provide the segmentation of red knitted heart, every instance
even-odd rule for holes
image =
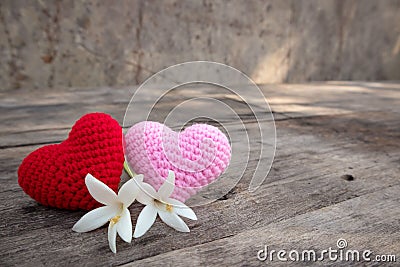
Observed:
[[[99,203],[92,198],[85,185],[85,176],[90,173],[103,182],[116,192],[120,181],[124,160],[122,141],[122,131],[117,121],[107,114],[101,113],[92,113],[84,116],[75,123],[67,139],[61,143],[42,147],[29,154],[23,161],[18,170],[18,181],[23,190],[34,199],[43,205],[72,210],[80,209],[89,210],[99,206]]]

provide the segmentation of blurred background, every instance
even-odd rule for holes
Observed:
[[[30,89],[99,86],[127,86],[139,84],[152,74],[166,67],[186,61],[207,60],[228,64],[244,72],[258,83],[299,83],[311,81],[340,80],[400,80],[400,0],[394,0],[332,0],[320,1],[316,0],[234,1],[174,1],[170,0],[148,1],[131,0],[117,1],[77,1],[1,0],[0,5],[0,44],[2,60],[0,66],[0,90],[23,88]]]

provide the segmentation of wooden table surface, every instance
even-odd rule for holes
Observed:
[[[118,253],[114,255],[108,248],[106,227],[84,234],[75,233],[70,229],[85,212],[60,210],[39,205],[22,191],[17,182],[17,168],[26,155],[43,145],[60,142],[67,137],[70,128],[77,119],[86,113],[96,111],[109,113],[122,124],[124,112],[134,88],[72,88],[61,90],[14,90],[0,93],[0,115],[2,124],[0,130],[0,266],[82,266],[103,266],[114,265],[133,266],[156,265],[162,266],[213,265],[248,265],[285,264],[281,262],[260,262],[256,253],[267,245],[272,249],[314,249],[320,251],[329,247],[336,248],[336,240],[345,238],[350,249],[370,249],[375,254],[397,254],[397,265],[400,260],[400,83],[328,82],[296,85],[270,85],[260,86],[273,111],[277,133],[276,155],[270,173],[259,189],[252,193],[247,190],[249,179],[258,159],[252,157],[242,179],[229,193],[208,205],[194,207],[199,221],[186,220],[191,230],[190,234],[176,232],[158,220],[148,233],[131,243],[117,242]],[[240,100],[230,101],[230,96],[204,89],[197,93],[227,102],[245,115],[247,109],[241,109]],[[162,115],[176,105],[183,94],[172,94],[158,108],[157,114]],[[130,208],[134,223],[142,205],[135,204]],[[244,125],[250,129],[257,123],[249,113]],[[376,262],[360,262],[353,265],[376,265]],[[335,265],[348,266],[348,262],[336,262]],[[343,175],[351,175],[355,179],[343,179]],[[392,267],[396,263],[386,263]]]

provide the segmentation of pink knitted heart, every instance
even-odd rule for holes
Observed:
[[[231,156],[231,148],[227,137],[217,128],[213,126],[205,124],[196,124],[179,133],[173,131],[165,125],[155,122],[148,121],[136,124],[129,129],[125,136],[125,153],[130,166],[136,174],[144,174],[144,181],[150,184],[157,190],[162,185],[168,174],[168,170],[174,171],[176,179],[175,184],[175,189],[171,197],[183,202],[203,187],[212,182],[220,176],[228,166]]]

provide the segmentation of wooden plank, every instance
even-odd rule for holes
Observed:
[[[387,234],[387,244],[380,239],[378,243],[385,249],[391,241],[398,248],[399,240],[395,232],[385,232],[388,225],[398,232],[399,222],[394,220],[400,210],[391,204],[399,199],[392,196],[399,188],[400,131],[399,126],[398,84],[367,84],[345,83],[341,84],[315,84],[308,87],[310,91],[295,85],[267,86],[263,90],[267,97],[274,97],[272,107],[282,107],[282,118],[276,122],[278,140],[276,158],[270,174],[260,188],[254,193],[249,193],[247,189],[258,160],[259,144],[257,140],[257,125],[241,102],[233,97],[218,94],[206,88],[204,92],[229,102],[243,114],[250,137],[250,159],[244,176],[232,191],[211,204],[194,208],[199,218],[197,222],[189,222],[192,234],[177,233],[158,221],[144,237],[134,240],[131,245],[119,241],[117,257],[108,250],[106,227],[83,235],[71,232],[71,227],[84,213],[57,210],[40,206],[24,194],[17,184],[16,170],[24,156],[44,143],[60,142],[67,134],[71,123],[87,110],[110,111],[118,115],[127,101],[125,89],[111,91],[106,87],[98,91],[87,89],[69,89],[60,93],[52,92],[48,95],[42,91],[27,95],[25,90],[1,93],[0,107],[5,123],[0,132],[1,145],[0,154],[0,264],[5,265],[57,265],[61,263],[68,265],[117,265],[147,258],[155,264],[164,256],[168,259],[176,256],[172,250],[183,251],[183,255],[199,248],[200,253],[195,256],[199,263],[206,263],[203,257],[209,257],[209,263],[218,262],[213,251],[226,253],[214,245],[225,240],[232,240],[231,246],[242,238],[255,249],[250,251],[239,244],[237,256],[227,253],[233,263],[239,264],[266,242],[274,231],[277,245],[293,244],[286,238],[299,234],[294,244],[322,247],[332,241],[332,227],[343,228],[350,244],[361,244],[361,240],[372,241],[371,233]],[[175,93],[159,104],[157,118],[162,119],[167,111],[182,100],[182,96]],[[373,215],[371,219],[354,205],[359,200],[372,199]],[[354,229],[347,225],[341,226],[342,221],[331,214],[337,211],[346,218],[352,213],[356,214],[355,219],[342,222],[354,224]],[[296,218],[309,218],[309,226],[298,230],[295,224]],[[255,229],[269,229],[270,224],[274,226],[270,232],[255,239]],[[136,203],[131,209],[132,217],[136,217],[142,207]],[[239,125],[226,119],[233,132],[240,131]],[[307,243],[320,221],[321,225],[312,243]],[[239,160],[232,162],[233,173],[239,173]],[[352,174],[355,178],[352,182],[339,178],[345,174]],[[392,214],[382,206],[388,198]],[[324,113],[318,107],[339,109]],[[186,97],[196,96],[199,92],[193,89]],[[300,110],[296,106],[302,98],[301,106],[311,108]],[[236,144],[244,146],[241,140],[232,140]],[[224,188],[224,179],[233,179],[235,175],[221,179]],[[219,192],[213,191],[206,196],[211,197]],[[384,199],[378,198],[379,192],[383,192]],[[265,242],[251,243],[251,239]],[[339,206],[354,200],[353,204]],[[318,219],[311,224],[313,216]],[[360,233],[366,234],[368,238],[362,237]],[[333,211],[325,215],[327,209]],[[190,261],[182,261],[187,266]],[[377,217],[384,218],[380,223]],[[25,105],[28,100],[31,106]]]
[[[263,91],[273,110],[277,112],[281,112],[291,117],[299,117],[321,115],[346,114],[351,112],[374,111],[400,112],[399,108],[400,104],[400,83],[374,83],[352,82],[336,82],[320,83],[316,82],[311,84],[298,84],[270,85],[263,87]]]
[[[2,203],[16,202],[16,206],[8,206],[7,210],[3,210],[1,224],[5,226],[1,232],[2,261],[7,264],[17,264],[27,262],[34,262],[52,264],[62,262],[69,265],[81,262],[93,264],[100,261],[103,265],[124,263],[177,249],[203,244],[234,235],[253,227],[261,227],[280,220],[309,212],[369,192],[375,192],[391,183],[386,180],[381,181],[369,182],[364,186],[360,181],[356,186],[333,176],[322,176],[322,177],[290,182],[285,184],[279,183],[266,188],[260,188],[256,195],[250,195],[247,191],[232,194],[225,200],[194,209],[199,217],[199,222],[188,222],[193,232],[189,235],[175,232],[159,222],[142,238],[136,240],[130,245],[119,242],[118,249],[118,256],[114,257],[108,250],[106,238],[106,229],[103,228],[90,233],[82,234],[73,233],[70,229],[83,213],[78,212],[74,213],[46,208],[35,204],[19,191],[14,192],[11,198],[2,199]],[[141,207],[136,204],[131,210],[133,218],[137,216]],[[41,242],[36,239],[46,233],[46,242]],[[19,218],[16,222],[9,218]],[[317,188],[313,187],[317,183]]]
[[[61,91],[47,90],[36,91],[18,90],[0,93],[0,117],[2,124],[0,131],[0,143],[2,147],[39,143],[43,143],[44,135],[49,136],[51,140],[60,141],[56,133],[61,130],[69,129],[77,119],[86,113],[93,112],[105,112],[110,114],[122,124],[124,113],[130,98],[136,88],[98,88],[70,89]],[[343,114],[354,112],[381,111],[399,112],[400,100],[400,85],[380,83],[374,86],[348,82],[340,84],[282,85],[265,85],[261,87],[263,93],[266,97],[274,113],[275,120],[279,120],[296,117]],[[217,99],[231,106],[247,121],[253,119],[246,105],[236,95],[222,93],[214,88],[202,87],[196,89],[185,89],[184,94],[174,91],[165,96],[155,108],[149,119],[163,121],[167,113],[174,107],[186,99],[197,97],[208,97]],[[139,109],[144,110],[155,103],[150,102],[151,91],[148,95],[143,96]],[[259,99],[251,99],[255,103],[262,104]],[[220,118],[221,121],[229,121],[233,118]],[[55,131],[56,138],[51,137],[53,131]],[[203,108],[199,105],[199,114]],[[192,114],[196,114],[194,109]]]
[[[0,159],[3,176],[0,197],[2,215],[0,219],[1,230],[0,239],[3,263],[14,264],[26,262],[54,264],[61,262],[71,264],[100,262],[104,265],[113,264],[120,264],[168,252],[172,250],[203,244],[234,235],[254,227],[264,227],[274,222],[289,218],[398,184],[398,163],[399,149],[389,143],[380,150],[368,143],[343,135],[335,139],[325,138],[325,134],[319,134],[326,127],[335,127],[339,124],[351,126],[356,119],[363,121],[362,115],[359,117],[318,117],[277,122],[278,132],[278,148],[276,160],[270,175],[263,185],[254,194],[247,191],[248,183],[257,158],[253,158],[243,179],[232,192],[220,200],[206,206],[194,208],[200,221],[188,223],[193,232],[189,235],[175,232],[159,222],[142,238],[133,241],[132,246],[119,241],[117,257],[108,252],[105,228],[84,234],[73,233],[70,229],[83,213],[63,211],[46,208],[36,204],[21,192],[16,182],[15,171],[24,154],[35,147],[23,147],[4,149]],[[386,114],[374,119],[379,120],[385,118],[389,122],[386,128],[389,136],[396,131],[391,118]],[[339,178],[348,172],[357,178],[350,182]],[[142,206],[135,204],[131,210],[133,218],[137,216]],[[46,237],[47,242],[35,241],[36,237],[48,233]],[[249,127],[254,127],[256,123],[248,123]],[[331,124],[332,119],[336,120],[335,124]],[[8,218],[19,218],[13,221]],[[374,164],[377,159],[380,164]],[[377,173],[382,176],[377,179]]]
[[[176,250],[123,265],[124,267],[143,266],[186,266],[190,262],[191,266],[217,265],[232,266],[259,266],[263,264],[280,266],[289,262],[279,262],[275,254],[275,261],[268,261],[263,262],[257,259],[258,250],[263,250],[265,245],[269,246],[269,250],[279,250],[284,249],[289,252],[291,250],[314,250],[318,253],[325,249],[337,249],[337,240],[346,239],[348,246],[344,251],[351,249],[360,251],[369,250],[373,252],[370,258],[372,259],[379,254],[388,255],[386,254],[396,255],[398,262],[400,254],[400,226],[398,220],[400,216],[400,210],[398,206],[400,199],[400,186],[395,186],[365,195],[308,213],[296,216],[286,220],[275,222],[263,227],[254,226],[245,231],[234,236],[195,246]],[[301,265],[314,266],[326,265],[331,266],[377,266],[378,262],[358,262],[332,261],[326,256],[323,262],[296,263]],[[395,261],[384,264],[378,266],[395,266]]]
[[[380,151],[383,155],[379,156],[372,154],[367,154],[371,162],[383,157],[386,161],[396,159],[395,155],[391,155],[392,152],[396,154],[399,150],[399,144],[397,141],[400,137],[398,123],[400,115],[373,112],[338,116],[325,116],[292,120],[282,121],[277,122],[278,132],[278,142],[275,162],[297,156],[302,156],[296,160],[300,161],[305,157],[310,157],[314,158],[315,154],[320,155],[327,153],[334,153],[339,147],[348,152],[341,152],[340,157],[346,160],[337,163],[342,164],[346,162],[349,155],[354,154],[355,150],[361,153],[368,152],[374,151],[375,154]],[[3,170],[10,169],[10,163],[15,164],[12,166],[17,166],[27,154],[39,146],[29,147],[18,149],[11,148],[1,152],[5,157],[2,161],[8,163]],[[250,139],[250,170],[255,167],[258,159],[260,146],[257,136],[257,124],[253,122],[246,124]],[[241,140],[232,140],[234,144],[238,146],[238,150],[244,153],[248,150],[245,143]],[[239,124],[231,124],[232,135],[241,130]],[[238,156],[239,161],[242,161],[245,154]],[[239,162],[232,162],[231,166],[239,165]],[[353,157],[348,160],[354,162],[358,159]],[[272,182],[277,178],[272,177]],[[16,150],[18,154],[13,155]],[[363,154],[357,156],[360,158]],[[349,168],[351,164],[347,164]]]
[[[0,131],[0,148],[9,148],[7,147],[54,142],[59,142],[66,138],[71,127],[76,120],[87,112],[107,112],[122,124],[126,108],[131,94],[123,91],[117,90],[110,91],[111,98],[107,100],[108,94],[101,90],[98,96],[94,90],[85,89],[86,97],[77,91],[68,92],[61,95],[62,102],[58,103],[54,96],[49,97],[49,100],[33,101],[28,105],[24,105],[25,97],[26,94],[20,92],[22,98],[6,95],[3,99],[3,105],[0,104],[0,117],[4,125]],[[245,103],[232,100],[221,94],[204,94],[198,91],[197,94],[203,97],[212,96],[214,99],[222,102],[234,109],[234,113],[230,114],[225,114],[218,117],[218,122],[223,124],[238,120],[235,115],[239,116],[244,123],[248,121],[254,121],[251,111]],[[174,107],[178,106],[193,96],[183,97],[173,93],[164,98],[154,106],[153,111],[147,119],[164,122]],[[206,101],[198,101],[195,105],[191,105],[188,112],[179,112],[174,114],[174,121],[168,124],[170,127],[175,128],[182,126],[187,121],[186,117],[193,118],[199,117],[194,121],[201,122],[205,120],[200,117],[206,111],[210,110],[210,103]],[[139,105],[138,110],[144,111],[152,107],[153,103],[143,100],[136,105]],[[288,117],[277,113],[273,115],[277,119]],[[125,102],[121,102],[117,99],[121,98],[123,93],[126,93]],[[273,120],[270,114],[265,120]],[[211,105],[211,111],[216,110]]]

